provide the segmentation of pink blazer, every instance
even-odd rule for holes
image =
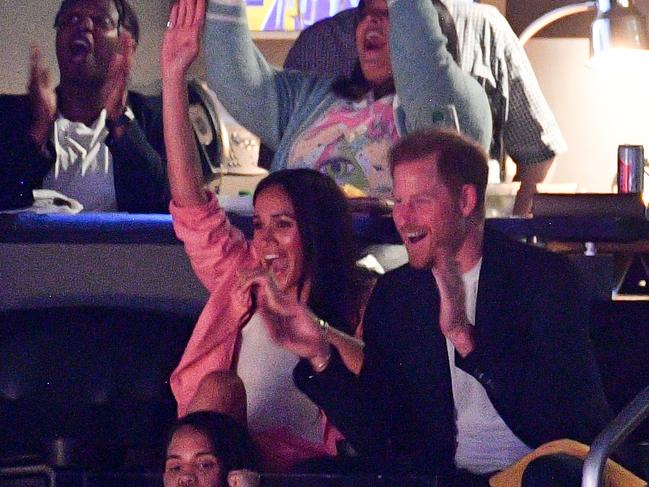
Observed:
[[[252,246],[239,229],[232,225],[215,197],[210,194],[208,204],[195,207],[178,207],[171,201],[170,209],[176,234],[183,242],[194,272],[209,292],[210,296],[199,318],[179,364],[173,372],[170,379],[171,388],[178,404],[178,417],[185,415],[189,404],[196,392],[200,381],[208,374],[215,371],[233,369],[242,329],[245,324],[243,317],[247,310],[246,306],[237,299],[232,298],[231,289],[236,285],[237,273],[241,270],[256,268],[258,261]],[[314,444],[290,434],[287,430],[262,432],[255,436],[268,468],[277,471],[286,471],[297,462],[319,456],[336,454],[335,442],[343,436],[325,420],[324,435],[321,444]]]

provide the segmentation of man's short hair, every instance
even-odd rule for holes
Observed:
[[[118,13],[118,30],[122,27],[130,33],[137,44],[139,41],[139,23],[135,12],[127,0],[112,0]],[[72,5],[85,0],[63,0],[56,14],[54,22],[54,28],[58,27],[63,12]]]
[[[389,153],[390,175],[394,175],[395,167],[402,163],[433,156],[436,158],[437,173],[451,193],[459,197],[461,188],[465,184],[475,185],[478,198],[476,212],[484,217],[484,205],[486,188],[488,177],[488,155],[478,143],[450,129],[430,129],[418,130],[404,137],[393,146]]]

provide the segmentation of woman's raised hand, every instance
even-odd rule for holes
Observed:
[[[238,292],[242,301],[247,303],[251,294],[256,296],[257,310],[260,314],[271,339],[284,348],[303,358],[311,359],[328,356],[330,347],[313,314],[304,303],[299,302],[295,297],[281,290],[278,286],[271,272],[263,269],[258,269],[241,275]]]
[[[161,57],[162,80],[180,76],[184,77],[191,64],[197,58],[200,48],[200,38],[205,19],[206,5],[206,0],[177,0],[172,6],[163,41]]]
[[[176,0],[171,9],[167,29],[164,35],[161,57],[164,135],[167,158],[168,175],[172,196],[176,205],[189,207],[206,204],[207,198],[202,186],[203,177],[198,150],[194,141],[194,132],[189,117],[189,106],[186,76],[187,71],[199,52],[201,31],[204,23],[206,0]]]

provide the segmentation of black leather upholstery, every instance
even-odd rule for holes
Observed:
[[[649,301],[597,301],[593,304],[591,322],[591,337],[593,341],[597,360],[608,400],[616,414],[620,411],[642,390],[649,385]],[[640,427],[632,434],[631,441],[649,441],[649,421],[644,421]]]
[[[163,432],[175,416],[175,404],[168,383],[168,377],[178,362],[197,317],[143,309],[82,306],[4,311],[0,313],[0,457],[32,453],[48,455],[47,446],[56,438],[73,438],[80,451],[89,452],[95,449],[117,452],[129,448],[152,448],[160,446]]]

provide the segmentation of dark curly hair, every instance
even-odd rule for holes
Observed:
[[[259,471],[260,465],[260,459],[259,454],[248,432],[232,418],[227,415],[211,411],[198,411],[177,419],[168,430],[165,443],[164,459],[174,434],[183,427],[188,426],[202,433],[209,441],[222,467],[222,485],[227,485],[227,476],[230,471],[244,469],[255,471]]]
[[[289,169],[272,173],[260,182],[255,191],[253,202],[266,188],[278,186],[286,192],[293,205],[303,249],[304,263],[303,263],[304,275],[311,277],[311,290],[307,305],[315,314],[337,328],[351,334],[360,319],[359,312],[369,278],[356,264],[359,252],[352,225],[352,219],[345,196],[333,180],[320,172],[310,169]]]
[[[137,44],[139,41],[139,23],[135,12],[127,0],[112,0],[118,13],[118,31],[122,27],[128,31],[132,36]],[[59,27],[62,15],[66,9],[75,4],[85,0],[63,0],[56,14],[54,22],[54,27],[57,28]]]

